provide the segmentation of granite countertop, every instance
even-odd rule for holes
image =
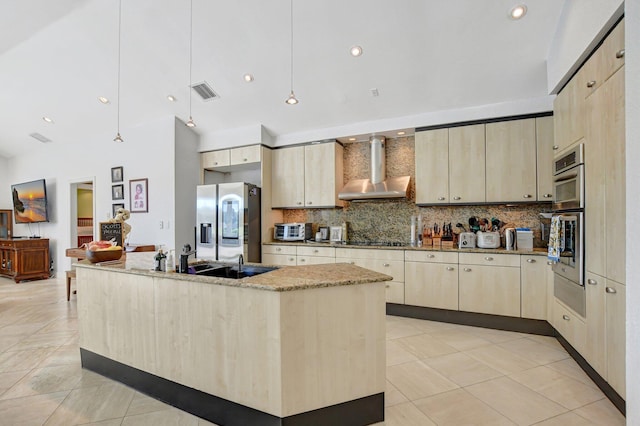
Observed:
[[[397,250],[426,251],[438,251],[464,253],[488,253],[501,254],[524,255],[547,256],[547,248],[534,248],[531,250],[507,250],[504,248],[489,249],[481,248],[467,248],[463,249],[455,248],[416,247],[408,246],[387,246],[365,245],[354,245],[338,243],[316,242],[300,242],[280,241],[264,242],[263,245],[280,245],[303,246],[316,246],[342,248],[357,249],[374,249]]]
[[[146,256],[137,258],[128,254],[125,261],[99,263],[93,264],[86,260],[73,264],[77,267],[101,269],[117,272],[177,280],[256,289],[271,291],[289,291],[338,286],[361,284],[376,282],[391,281],[392,277],[350,264],[345,263],[296,266],[279,266],[276,270],[253,276],[239,279],[234,279],[170,272],[157,272],[152,270],[153,258]],[[256,266],[266,266],[257,263]],[[198,261],[191,264],[203,263]]]

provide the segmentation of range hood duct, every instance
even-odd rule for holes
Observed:
[[[339,193],[338,198],[342,200],[353,201],[385,199],[402,198],[406,198],[410,180],[410,176],[394,177],[386,178],[386,171],[385,138],[382,136],[372,136],[369,141],[371,153],[370,173],[371,179],[357,179],[349,181]]]

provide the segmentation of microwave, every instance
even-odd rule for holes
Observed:
[[[554,159],[553,170],[553,211],[575,210],[584,209],[584,187],[585,183],[584,170],[584,144],[578,144],[576,147]]]
[[[312,223],[281,223],[274,225],[274,240],[287,241],[303,241],[312,238]]]

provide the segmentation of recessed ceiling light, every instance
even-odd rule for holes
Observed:
[[[249,83],[254,81],[254,78],[252,74],[246,73],[248,74],[244,74],[243,78],[245,82]]]
[[[521,4],[516,6],[512,8],[509,15],[512,19],[516,20],[520,19],[525,16],[527,12],[527,8],[525,5]]]
[[[43,116],[42,119],[46,122],[52,124],[54,123],[53,119],[49,118],[51,117]]]
[[[103,104],[109,104],[110,102],[108,98],[101,96],[100,95],[97,99]]]
[[[350,48],[350,54],[355,57],[361,56],[363,52],[363,50],[361,46],[355,45]]]
[[[177,100],[175,96],[171,95],[167,95],[167,99],[172,102],[175,102]]]
[[[354,137],[350,137],[352,138],[348,138],[348,142],[349,141],[353,142],[356,141],[356,138]]]
[[[400,136],[407,134],[406,133],[405,131],[399,131],[398,130],[397,135],[401,135]]]

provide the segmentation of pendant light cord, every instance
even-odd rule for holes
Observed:
[[[294,70],[293,59],[293,39],[294,35],[293,24],[293,0],[290,0],[290,69],[291,67],[290,74],[290,79],[291,91],[293,94],[293,74]]]
[[[119,3],[118,29],[118,56],[117,87],[117,94],[118,98],[117,103],[117,132],[119,136],[120,116],[120,92],[121,94],[120,86],[120,82],[121,76],[120,78],[121,66],[121,15],[122,17],[121,10],[122,0],[120,0]]]
[[[190,0],[190,29],[189,52],[189,119],[192,119],[192,89],[192,50],[193,30],[192,32],[193,24],[193,0]]]

